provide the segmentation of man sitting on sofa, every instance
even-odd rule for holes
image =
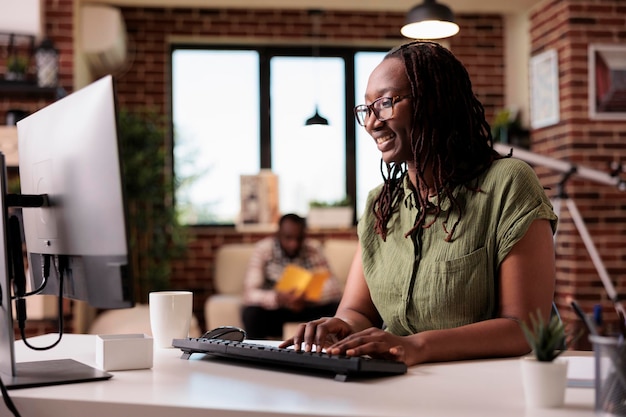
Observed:
[[[268,237],[258,242],[251,257],[244,283],[243,307],[242,318],[248,339],[281,339],[283,331],[283,325],[288,322],[305,322],[321,317],[334,315],[342,293],[341,286],[332,272],[325,283],[318,301],[307,300],[305,296],[294,291],[289,292],[277,291],[273,288],[282,276],[285,267],[291,263],[310,271],[322,269],[329,270],[329,265],[320,248],[306,237],[306,220],[295,214],[286,214],[280,218],[278,231],[275,236]]]

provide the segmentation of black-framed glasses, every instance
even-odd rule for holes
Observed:
[[[400,101],[411,96],[410,93],[406,95],[402,95],[390,97],[381,97],[375,100],[369,105],[362,104],[355,107],[354,112],[358,125],[365,126],[367,120],[371,113],[380,121],[385,121],[391,119],[393,116],[394,105]]]

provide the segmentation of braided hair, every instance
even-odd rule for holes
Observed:
[[[405,233],[405,237],[412,235],[419,227],[428,228],[438,219],[441,212],[441,202],[448,199],[452,205],[442,226],[447,234],[445,241],[450,241],[463,214],[463,209],[453,194],[455,187],[462,185],[472,189],[469,183],[489,168],[492,162],[501,156],[494,150],[490,127],[485,118],[484,107],[474,94],[468,73],[464,66],[449,50],[434,42],[415,41],[395,48],[388,52],[384,59],[399,59],[403,62],[411,90],[413,114],[410,130],[412,141],[413,162],[417,168],[417,204],[421,212],[413,227]],[[373,210],[376,231],[385,241],[387,234],[387,224],[394,210],[403,196],[402,180],[406,172],[405,164],[390,163],[384,164],[381,160],[381,173],[385,182],[374,203]],[[434,181],[433,186],[440,197],[435,207],[428,202],[428,185],[425,178],[426,167],[431,168]],[[460,214],[450,230],[445,225],[454,209]],[[427,213],[434,213],[434,219],[425,225]]]

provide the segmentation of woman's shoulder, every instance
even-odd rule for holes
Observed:
[[[479,187],[484,190],[490,190],[496,194],[516,196],[515,198],[525,198],[541,194],[542,198],[545,193],[545,189],[535,171],[531,165],[524,161],[513,157],[508,157],[494,161],[479,183]]]
[[[503,157],[505,158],[498,159],[493,162],[489,170],[490,174],[504,174],[508,172],[511,173],[520,173],[524,174],[529,173],[534,173],[533,168],[526,162],[517,158],[513,157]]]
[[[506,157],[494,161],[484,175],[484,182],[508,183],[510,182],[521,183],[535,183],[539,181],[536,173],[531,165],[524,161],[513,157]]]

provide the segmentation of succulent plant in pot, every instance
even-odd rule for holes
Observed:
[[[531,314],[529,317],[530,324],[522,321],[521,326],[526,339],[533,351],[534,355],[538,361],[549,362],[553,361],[566,350],[567,343],[566,338],[566,330],[564,324],[556,314],[553,314],[548,321],[544,320],[539,310],[535,315]]]
[[[557,359],[567,348],[567,333],[564,325],[558,316],[554,314],[546,321],[539,310],[534,315],[530,313],[528,322],[522,322],[521,326],[525,337],[533,351],[533,356],[523,357],[521,363],[522,379],[526,403],[530,407],[558,407],[563,405],[567,383],[567,373],[568,361]]]

